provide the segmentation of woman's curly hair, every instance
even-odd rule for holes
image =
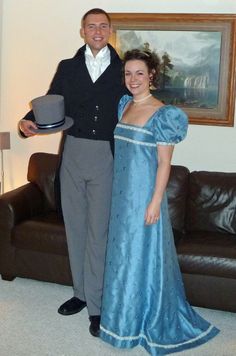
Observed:
[[[154,52],[149,51],[145,50],[136,49],[132,49],[124,53],[123,62],[123,71],[124,73],[124,68],[127,61],[134,60],[139,60],[143,61],[146,65],[150,74],[152,74],[151,81],[151,85],[156,88],[158,85],[160,66],[160,60],[157,54]]]

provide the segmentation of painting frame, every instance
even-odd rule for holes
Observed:
[[[188,114],[190,123],[200,125],[229,126],[234,126],[235,97],[236,97],[236,14],[171,14],[139,13],[109,13],[112,22],[113,32],[110,39],[110,43],[120,54],[121,50],[119,47],[119,34],[125,31],[162,31],[163,35],[167,31],[174,31],[173,33],[177,35],[180,31],[190,35],[193,31],[206,34],[216,33],[220,34],[219,68],[217,84],[217,105],[213,108],[184,106],[178,105]]]

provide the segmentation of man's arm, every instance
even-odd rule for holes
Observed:
[[[22,137],[30,137],[35,135],[35,132],[32,131],[32,129],[37,129],[37,127],[35,123],[35,119],[34,114],[32,110],[30,110],[19,122],[18,124],[19,132]],[[50,85],[49,89],[46,94],[61,94],[62,82],[62,76],[63,78],[62,69],[62,60],[59,64],[55,74]]]

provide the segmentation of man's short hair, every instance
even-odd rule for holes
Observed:
[[[85,13],[82,18],[81,25],[83,28],[84,26],[85,21],[87,17],[87,16],[92,14],[96,15],[97,14],[101,14],[105,15],[109,23],[109,25],[111,25],[111,21],[110,17],[106,11],[102,9],[98,8],[94,8],[90,10]]]

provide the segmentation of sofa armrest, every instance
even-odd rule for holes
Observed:
[[[0,273],[3,279],[12,280],[15,276],[15,249],[11,242],[12,229],[20,222],[31,218],[32,216],[44,211],[44,203],[43,194],[35,184],[31,183],[24,184],[25,185],[4,194],[0,196]]]
[[[44,211],[44,201],[42,192],[38,188],[34,183],[28,183],[24,185],[0,196],[0,231],[6,230],[6,227],[10,229],[20,222],[40,213]]]

